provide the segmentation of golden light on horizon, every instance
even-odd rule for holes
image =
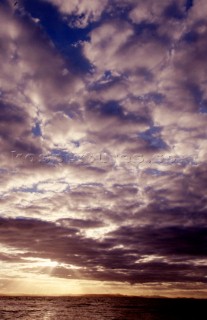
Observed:
[[[199,288],[202,284],[198,283],[194,291],[189,292],[188,288],[184,289],[180,289],[180,283],[176,284],[177,283],[152,283],[131,285],[130,283],[99,281],[91,280],[65,279],[44,275],[28,273],[26,278],[13,279],[7,280],[7,284],[0,290],[0,294],[6,295],[17,296],[69,296],[78,295],[76,296],[91,294],[120,294],[128,296],[163,296],[171,298],[180,297],[188,297],[207,298],[206,290],[205,287]]]

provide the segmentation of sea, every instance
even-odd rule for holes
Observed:
[[[116,296],[101,296],[45,297],[10,297],[0,296],[0,320],[67,320],[140,320],[207,320],[207,300],[201,299],[178,299],[156,298],[147,298]]]

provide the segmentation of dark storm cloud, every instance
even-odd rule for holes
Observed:
[[[94,240],[81,236],[76,228],[66,227],[59,226],[55,224],[37,220],[13,219],[1,219],[0,223],[1,233],[0,240],[2,244],[25,250],[25,254],[21,254],[22,258],[29,256],[54,260],[64,264],[75,265],[79,267],[79,271],[78,276],[72,268],[71,274],[66,267],[59,267],[53,271],[53,275],[67,277],[68,273],[75,278],[85,279],[92,279],[110,281],[127,281],[131,283],[148,282],[176,282],[199,281],[206,282],[205,275],[205,267],[201,265],[196,266],[196,276],[193,271],[195,267],[192,258],[203,259],[207,256],[206,237],[206,228],[201,226],[196,228],[192,227],[182,227],[156,228],[151,225],[144,227],[122,227],[115,231],[108,234],[104,241]],[[150,261],[143,261],[143,256],[148,258],[150,254],[156,256]],[[183,263],[183,257],[185,257],[185,263]],[[122,245],[119,249],[115,247]]]
[[[197,256],[201,258],[206,256],[207,252],[207,246],[206,227],[201,226],[191,227],[183,227],[175,226],[159,228],[160,227],[155,228],[150,225],[143,228],[124,227],[112,233],[113,238],[111,239],[112,243],[116,239],[119,243],[124,245],[126,247],[136,248],[141,254],[149,255],[155,253],[162,256],[174,255],[179,257],[180,256]]]

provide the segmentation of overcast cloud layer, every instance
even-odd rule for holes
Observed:
[[[0,203],[0,271],[1,283],[0,292],[7,293],[13,281],[24,281],[28,273],[36,277],[43,274],[50,279],[91,280],[132,287],[138,285],[149,288],[153,294],[168,288],[177,294],[207,297],[207,175],[206,166],[207,144],[207,2],[203,0],[154,1],[150,0],[89,0],[38,0],[12,1],[0,0],[0,7]]]

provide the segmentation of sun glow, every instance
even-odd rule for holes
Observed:
[[[50,259],[35,258],[31,257],[26,257],[28,258],[23,258],[23,260],[25,260],[32,264],[35,267],[43,267],[54,268],[58,266],[60,264],[56,261],[53,261]]]

